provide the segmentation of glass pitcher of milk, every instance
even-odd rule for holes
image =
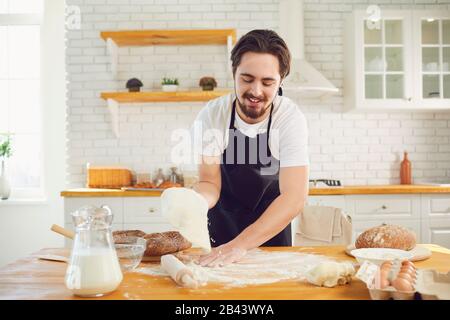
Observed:
[[[111,211],[106,205],[99,208],[94,206],[87,206],[79,209],[72,213],[72,217],[76,232],[69,265],[66,271],[65,282],[68,289],[72,290],[74,295],[85,297],[97,297],[105,295],[117,289],[123,278],[119,262],[114,245],[111,227],[113,216]]]

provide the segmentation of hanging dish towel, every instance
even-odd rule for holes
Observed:
[[[296,223],[293,224],[294,237],[293,245],[298,246],[345,245],[350,245],[352,238],[352,225],[350,216],[346,215],[341,208],[322,206],[306,206],[296,219]]]

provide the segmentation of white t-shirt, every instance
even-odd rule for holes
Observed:
[[[295,103],[287,97],[277,96],[274,101],[269,143],[270,150],[273,156],[280,161],[280,167],[304,166],[309,165],[308,148],[307,144],[308,138],[307,122],[303,114]],[[232,104],[235,98],[235,94],[229,94],[209,101],[206,105],[199,113],[193,125],[192,130],[194,134],[194,141],[197,145],[197,149],[201,155],[210,156],[220,156],[224,151],[228,144],[228,130],[231,118]],[[259,134],[266,132],[269,119],[268,115],[262,122],[254,124],[249,124],[242,120],[236,111],[234,127],[247,136],[253,137]]]

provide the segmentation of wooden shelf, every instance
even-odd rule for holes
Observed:
[[[139,30],[105,31],[101,32],[101,36],[106,42],[107,49],[110,59],[111,72],[114,79],[118,79],[119,47],[126,46],[176,45],[226,45],[227,50],[228,70],[231,70],[231,64],[230,57],[233,44],[236,42],[236,29],[192,29],[190,30]],[[172,102],[207,101],[227,94],[232,91],[218,90],[213,91],[190,91],[168,92],[140,92],[136,93],[124,92],[104,92],[100,96],[107,101],[109,112],[110,110],[112,128],[116,136],[119,137],[119,103]]]
[[[101,37],[106,41],[110,39],[116,43],[118,47],[125,46],[138,46],[161,45],[189,45],[228,44],[228,37],[231,37],[232,43],[236,42],[236,29],[201,29],[197,30],[193,30],[147,30],[125,31],[107,31],[101,32]]]
[[[119,126],[119,109],[120,103],[137,103],[160,102],[195,102],[208,101],[222,96],[231,93],[231,90],[225,90],[203,91],[198,90],[198,91],[159,92],[105,92],[101,93],[101,97],[107,101],[108,109],[111,115],[111,121],[112,129],[116,137],[120,137]]]
[[[232,48],[236,41],[236,29],[193,29],[189,30],[139,30],[105,31],[101,32],[101,36],[106,42],[108,54],[110,58],[111,72],[116,80],[118,76],[118,65],[119,47],[126,46],[140,46],[163,45],[212,45],[217,44],[222,45],[226,45],[227,50],[228,70],[231,70],[231,64],[230,57]]]
[[[103,99],[107,100],[111,99],[119,103],[135,103],[158,102],[175,102],[204,101],[208,101],[227,94],[231,92],[231,90],[215,90],[213,91],[188,91],[166,92],[104,92],[100,95]]]

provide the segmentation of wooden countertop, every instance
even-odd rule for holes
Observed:
[[[434,193],[450,193],[450,187],[427,185],[364,185],[358,186],[353,186],[336,187],[322,188],[310,188],[309,195],[352,195],[375,194],[411,194]],[[136,191],[125,191],[118,189],[100,189],[80,188],[78,189],[70,189],[61,192],[61,196],[66,197],[144,197],[159,196],[163,192],[160,190]]]
[[[59,194],[63,197],[159,197],[163,191],[159,190],[137,191],[133,190],[133,191],[129,190],[125,191],[120,189],[106,189],[84,188],[79,188],[75,189],[71,189],[63,191]]]
[[[257,300],[342,299],[370,299],[369,293],[364,283],[356,278],[349,284],[330,288],[318,287],[310,284],[292,280],[263,285],[257,285],[234,288],[225,288],[220,285],[212,284],[196,289],[179,288],[169,277],[159,277],[134,272],[124,274],[124,280],[116,291],[109,295],[98,299],[116,299],[181,300]],[[73,296],[64,284],[66,264],[61,262],[44,261],[30,256],[19,260],[0,269],[0,299],[82,299]],[[432,258],[414,263],[419,268],[430,268],[447,273],[450,269],[450,250],[436,245],[426,245],[432,252]],[[261,248],[265,250],[281,251],[279,250],[321,254],[340,260],[356,261],[345,254],[343,246],[330,246],[328,247],[291,247]],[[69,256],[69,249],[42,249],[39,254],[56,254]]]

